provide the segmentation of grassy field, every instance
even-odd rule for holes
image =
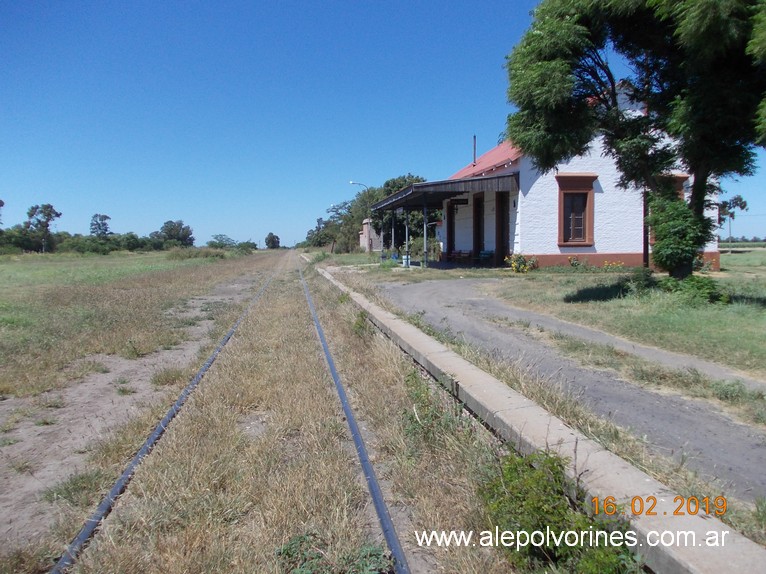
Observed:
[[[335,399],[292,262],[286,265],[263,300],[256,305],[150,459],[140,468],[130,488],[78,565],[77,572],[208,572],[290,571],[306,558],[315,556],[318,568],[365,572],[380,544],[339,405]],[[478,492],[490,469],[497,469],[499,445],[478,424],[461,415],[430,386],[388,339],[376,333],[351,301],[310,270],[306,274],[334,359],[366,434],[365,439],[390,501],[399,532],[438,529],[481,529],[489,526]],[[42,544],[0,558],[0,572],[43,572],[98,501],[98,496],[120,470],[164,410],[157,404],[93,449],[89,468],[61,484],[54,498],[61,507],[61,523]],[[187,263],[179,268],[124,275],[93,287],[91,298],[122,285],[123,299],[140,300],[170,281],[175,298],[184,286],[175,284],[175,273],[188,283],[219,279],[230,263],[241,272],[248,260],[238,262]],[[486,573],[513,571],[503,554],[487,549],[454,547],[420,552],[421,570]],[[159,314],[172,298],[157,297]],[[74,280],[71,288],[81,290],[83,282]],[[389,277],[395,274],[384,270],[374,276]],[[110,308],[119,321],[119,304]],[[571,410],[573,401],[557,399]],[[148,266],[167,262],[146,260]],[[494,272],[476,271],[477,276]]]
[[[106,256],[40,255],[5,256],[0,261],[0,395],[29,396],[69,383],[100,366],[76,361],[94,353],[117,354],[127,357],[137,357],[175,344],[181,341],[184,324],[162,313],[186,299],[206,292],[215,284],[246,273],[248,258],[171,260],[165,253],[142,254],[114,254]]]
[[[724,364],[766,379],[766,249],[753,248],[721,254],[722,271],[710,274],[730,296],[731,304],[700,304],[677,294],[653,290],[639,296],[624,291],[622,285],[630,270],[605,271],[572,268],[542,269],[526,274],[515,274],[506,269],[426,269],[414,268],[409,271],[376,267],[368,268],[370,281],[418,281],[463,278],[502,278],[501,282],[485,286],[490,292],[506,300],[509,304],[530,309],[600,329],[635,341],[669,350],[698,356]],[[331,263],[353,264],[353,256],[339,255],[332,258]]]
[[[279,255],[293,260],[281,270],[262,300],[257,303],[152,455],[139,469],[129,489],[77,565],[77,572],[290,572],[302,565],[304,572],[389,572],[376,566],[382,542],[341,409],[328,373],[295,269],[297,256],[286,252]],[[486,519],[477,491],[484,471],[496,458],[498,442],[470,417],[456,415],[452,403],[441,400],[425,379],[388,339],[376,333],[351,300],[310,270],[305,273],[334,358],[356,412],[405,545],[412,547],[412,529],[482,529]],[[98,501],[98,491],[108,487],[108,477],[117,474],[163,411],[155,406],[92,449],[89,469],[64,481],[56,490],[63,520],[42,543],[0,558],[0,572],[43,572]],[[419,551],[419,571],[454,571],[476,573],[512,572],[504,555],[491,549],[454,548]]]
[[[762,242],[719,242],[719,249],[722,251],[731,249],[734,250],[738,250],[756,248],[766,248],[766,242],[760,241]]]

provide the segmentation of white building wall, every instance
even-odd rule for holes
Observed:
[[[484,251],[494,251],[496,246],[496,197],[494,193],[484,193]]]
[[[601,155],[601,143],[599,138],[587,153],[559,165],[557,173],[594,173],[598,176],[594,183],[594,206],[593,235],[594,243],[592,247],[558,247],[559,188],[555,170],[543,175],[535,169],[530,159],[523,157],[512,165],[493,174],[519,171],[519,195],[510,195],[509,242],[512,252],[533,255],[603,254],[640,254],[643,250],[643,198],[640,190],[619,188],[619,173],[613,160]],[[455,220],[455,249],[459,251],[473,250],[473,194],[468,204],[459,206]],[[487,192],[484,196],[485,206],[485,250],[495,250],[495,195]],[[706,245],[706,251],[718,251],[717,239]],[[706,210],[707,215],[717,222],[717,208]],[[604,262],[592,258],[591,263],[599,265]]]
[[[518,240],[514,244],[521,253],[539,255],[577,253],[641,253],[643,248],[642,196],[639,190],[625,190],[618,186],[619,174],[613,160],[601,156],[600,143],[588,153],[559,165],[558,173],[596,173],[598,177],[594,183],[594,245],[590,247],[558,247],[559,189],[555,170],[543,175],[534,168],[530,159],[521,158],[519,208],[517,227]]]
[[[509,223],[509,245],[512,253],[520,253],[520,235],[519,231],[520,227],[519,224],[520,218],[518,206],[519,206],[519,194],[509,196],[509,203],[510,214]]]
[[[470,200],[468,205],[458,205],[455,217],[455,250],[460,251],[468,251],[472,250],[473,235],[472,234],[472,208],[473,210],[472,200]],[[460,198],[464,198],[468,196],[460,196]]]

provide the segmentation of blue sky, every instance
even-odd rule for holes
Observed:
[[[109,214],[111,230],[146,235],[168,220],[181,219],[193,228],[199,246],[220,232],[240,241],[250,239],[261,244],[269,231],[279,235],[284,246],[299,242],[331,205],[352,198],[361,188],[348,184],[351,179],[373,187],[408,172],[433,180],[446,178],[472,160],[472,136],[477,135],[479,154],[496,145],[509,111],[504,59],[529,25],[533,1],[432,2],[409,1],[91,2],[0,1],[0,198],[6,202],[1,214],[3,228],[24,221],[29,205],[51,202],[63,215],[56,225],[58,230],[87,234],[93,213]],[[724,186],[732,193],[740,193],[750,202],[750,211],[735,218],[733,234],[766,236],[765,173],[756,176]]]

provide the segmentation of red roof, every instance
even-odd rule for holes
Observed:
[[[476,162],[469,164],[453,175],[448,179],[461,179],[485,175],[489,175],[496,170],[504,167],[508,164],[522,156],[524,154],[519,149],[513,146],[510,142],[506,141],[479,157]]]

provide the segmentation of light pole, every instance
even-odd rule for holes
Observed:
[[[366,191],[369,191],[369,187],[366,185],[362,183],[352,181],[348,182],[353,185],[359,185],[365,188]]]

